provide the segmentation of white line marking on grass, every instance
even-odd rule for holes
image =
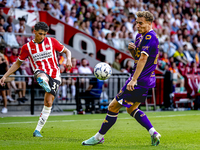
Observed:
[[[200,114],[182,114],[178,115],[173,115],[159,116],[152,116],[147,118],[159,118],[174,117],[185,116],[189,116],[200,115]],[[103,118],[101,119],[91,119],[77,120],[62,120],[48,121],[46,122],[68,122],[83,121],[98,120],[103,120]],[[1,123],[0,124],[15,124],[30,123],[35,123],[39,121],[29,121],[27,122],[15,122]],[[133,119],[130,117],[128,118],[117,118],[120,119]]]

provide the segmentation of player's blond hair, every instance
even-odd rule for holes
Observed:
[[[137,17],[144,17],[146,21],[148,21],[152,23],[154,18],[152,13],[151,13],[148,11],[139,11],[136,13]]]

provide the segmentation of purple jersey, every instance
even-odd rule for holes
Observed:
[[[151,30],[143,36],[141,34],[137,34],[135,43],[136,47],[134,55],[135,60],[135,64],[133,70],[133,72],[131,76],[133,76],[137,66],[137,63],[141,55],[141,53],[144,53],[149,56],[143,70],[137,80],[137,86],[140,87],[147,88],[151,88],[155,87],[156,80],[155,77],[155,73],[154,71],[157,65],[158,52],[159,48],[159,42],[156,33],[152,30]]]

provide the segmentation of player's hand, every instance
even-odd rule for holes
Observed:
[[[4,76],[0,79],[0,85],[3,86],[6,84],[4,83],[6,79]]]
[[[128,49],[131,50],[133,49],[133,51],[136,47],[135,44],[131,42],[130,44],[129,42]]]
[[[66,69],[69,70],[70,70],[72,66],[71,59],[67,59],[66,65]]]
[[[134,89],[134,87],[137,83],[137,81],[131,80],[127,85],[126,89],[129,91],[133,91]]]

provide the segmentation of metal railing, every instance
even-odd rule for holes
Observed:
[[[128,78],[129,78],[130,74],[122,73],[115,73],[117,74],[112,74],[112,76],[108,79],[105,81],[107,85],[106,89],[103,89],[106,91],[109,100],[114,98],[120,89],[125,83]],[[76,90],[76,96],[75,98],[76,100],[81,98],[80,95],[80,93],[85,91],[87,87],[85,86],[86,84],[83,86],[81,86],[81,79],[88,79],[95,78],[95,76],[91,74],[64,74],[60,77],[63,79],[64,78],[76,78],[76,84],[75,82]],[[39,95],[35,93],[37,83],[34,80],[34,76],[32,75],[12,75],[9,77],[22,78],[31,78],[32,80],[32,82],[30,86],[30,98],[31,102],[30,107],[30,112],[32,116],[34,113],[35,100],[40,100],[44,99],[44,96],[40,97]],[[70,105],[70,104],[71,103],[60,104],[58,103],[58,99],[59,93],[58,93],[55,98],[54,103],[54,108],[55,106],[59,107],[59,105]],[[71,105],[75,105],[79,106],[79,104],[73,103]],[[0,79],[2,76],[3,75],[0,75]],[[45,91],[41,90],[39,90],[43,92]],[[80,101],[75,101],[78,102]]]

